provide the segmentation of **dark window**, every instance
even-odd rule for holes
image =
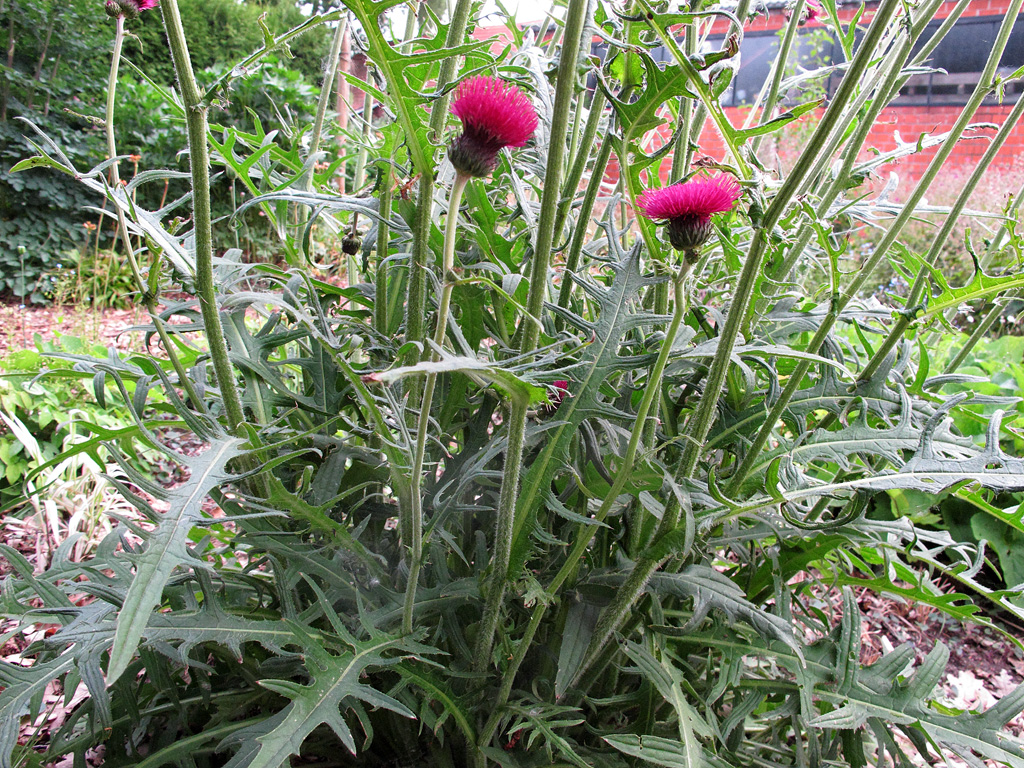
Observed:
[[[945,71],[912,76],[901,90],[895,105],[955,105],[964,104],[977,84],[986,61],[995,41],[1002,17],[961,18],[936,47],[927,63],[931,66]],[[1024,13],[1014,28],[1000,62],[1000,74],[1007,75],[1024,64]],[[1019,80],[1006,85],[1006,94],[1020,93],[1024,88]],[[941,21],[932,21],[923,36],[926,41],[940,27]],[[916,50],[920,49],[924,43],[918,43]]]
[[[735,74],[730,94],[726,94],[730,104],[741,104],[750,103],[755,100],[761,88],[770,75],[772,64],[779,50],[779,40],[774,36],[746,36],[741,45],[740,57],[741,65],[739,71]]]
[[[945,71],[912,76],[901,90],[900,95],[893,103],[897,106],[924,105],[960,105],[966,102],[978,81],[995,39],[1003,17],[962,18],[947,34],[934,51],[927,65]],[[723,96],[723,105],[732,106],[753,103],[770,74],[771,64],[779,46],[779,32],[747,34],[741,46],[740,67],[729,90]],[[838,41],[825,39],[822,27],[802,29],[799,34],[797,53],[791,58],[808,70],[839,63],[844,59]],[[1000,64],[1000,74],[1006,75],[1024,65],[1024,13],[1012,32]],[[833,93],[841,78],[840,73],[827,77],[820,85],[827,94]],[[781,96],[785,103],[797,103],[807,99],[806,93],[792,92]],[[1005,94],[1010,95],[1024,92],[1024,82],[1018,81],[1006,85]],[[941,19],[930,23],[922,38],[926,40],[941,26]],[[710,47],[716,50],[724,43],[720,37],[709,40]],[[924,43],[920,42],[915,50],[920,50]]]

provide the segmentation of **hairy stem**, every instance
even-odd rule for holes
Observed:
[[[846,149],[842,167],[828,190],[824,193],[815,212],[822,219],[842,192],[859,153],[878,115],[903,83],[902,78],[891,81],[876,97],[867,112],[861,118],[859,127]],[[726,493],[735,493],[749,474],[768,439],[812,364],[809,360],[800,360],[797,364],[781,394],[767,414],[739,466],[733,474]],[[834,298],[829,312],[805,351],[814,355],[828,335],[842,310],[855,294],[855,290],[849,290]],[[796,259],[815,233],[811,224],[805,224],[798,236],[785,265],[774,274],[780,279],[788,273]],[[903,48],[892,64],[897,71],[901,68],[902,60],[910,51],[917,37],[924,28],[924,21],[934,13],[939,0],[932,0],[931,4],[925,8],[915,31],[903,44]],[[885,250],[876,249],[874,256],[862,266],[859,277],[854,281],[863,281],[885,255]],[[958,134],[950,137],[950,151],[958,138]],[[753,311],[748,313],[747,323],[753,321]],[[927,185],[920,190],[922,195]]]
[[[332,91],[337,75],[340,59],[341,46],[348,27],[348,16],[337,24],[332,41],[323,82],[317,104],[317,108],[310,137],[308,158],[313,159],[319,153],[327,111],[330,104]],[[305,180],[305,189],[312,190],[314,173],[311,165]]]
[[[422,561],[423,527],[422,494],[422,476],[432,400],[438,375],[432,372],[427,374],[420,409],[413,462],[410,472],[410,487],[409,524],[401,529],[410,531],[410,540],[407,546],[409,558],[409,575],[406,588],[403,611],[403,632],[407,634],[412,631],[413,611]],[[442,347],[447,330],[447,319],[454,283],[453,277],[454,258],[459,206],[466,186],[471,177],[460,173],[456,177],[451,191],[445,233],[442,269],[442,286],[433,341],[435,349],[430,352],[430,360],[439,360],[437,350]]]
[[[130,241],[126,217],[120,205],[115,205],[119,232],[131,273],[170,362],[177,376],[179,385],[183,388],[194,408],[205,411],[205,404],[196,391],[178,355],[175,347],[159,314],[159,307],[156,292],[158,272],[153,272],[148,283],[141,270]],[[114,114],[119,67],[125,34],[124,17],[119,15],[116,19],[116,31],[108,83],[105,117],[105,130],[108,156],[111,160],[110,179],[113,195],[117,195],[122,189],[119,175],[114,127]]]
[[[760,112],[762,123],[770,120],[777,104],[781,83],[797,33],[804,10],[806,0],[797,0],[790,12],[791,16],[783,37],[778,54],[774,58],[768,92]],[[758,136],[753,139],[750,149],[751,153],[756,155],[764,136]],[[756,110],[756,105],[750,114],[751,118]]]
[[[576,92],[578,55],[587,12],[588,0],[569,0],[553,107],[547,163],[540,206],[541,211],[534,248],[526,312],[537,322],[523,321],[520,352],[527,355],[537,347],[540,330],[539,322],[548,287],[548,278],[558,201],[562,188],[562,171],[571,102]],[[508,573],[515,520],[515,510],[525,437],[527,403],[515,402],[509,416],[508,439],[496,523],[495,540],[485,606],[474,654],[474,669],[481,672],[488,667],[501,604],[508,581],[512,576]]]
[[[763,226],[757,230],[734,294],[724,327],[718,338],[718,346],[696,411],[687,426],[687,442],[677,476],[681,478],[690,477],[695,469],[707,434],[711,426],[728,369],[741,322],[750,302],[771,233],[830,135],[841,113],[859,85],[859,79],[875,55],[875,48],[900,4],[894,0],[880,6],[848,72],[796,165],[766,211]],[[661,523],[674,527],[676,521],[666,516]]]
[[[573,283],[570,275],[578,269],[584,243],[589,232],[589,220],[600,191],[606,169],[609,162],[614,143],[606,136],[598,152],[579,211],[576,225],[565,260],[557,304],[560,308],[568,308]],[[559,317],[556,321],[556,328],[561,329],[565,322]]]
[[[390,161],[383,161],[379,163],[380,187],[379,208],[380,218],[377,224],[374,313],[374,327],[379,334],[386,334],[389,323],[388,310],[388,280],[386,260],[388,256],[390,231],[387,221],[390,217],[393,195],[392,173]]]
[[[186,117],[190,165],[195,249],[196,287],[214,370],[220,390],[229,429],[236,435],[245,419],[217,306],[212,264],[213,259],[209,169],[207,108],[195,77],[177,3],[177,0],[163,0],[160,4],[174,67],[180,90]]]
[[[409,265],[409,281],[406,306],[406,341],[421,342],[425,337],[425,302],[431,226],[433,221],[434,167],[414,169],[421,174],[413,232],[412,250]],[[472,4],[471,0],[457,0],[446,36],[446,46],[453,47],[460,43],[465,35]],[[432,135],[436,137],[441,136],[447,117],[450,92],[437,97],[431,108],[430,127]],[[442,63],[437,82],[437,88],[440,92],[454,78],[458,62],[457,57],[448,57]]]
[[[873,57],[875,48],[900,3],[893,1],[880,6],[849,71],[798,162],[766,212],[763,227],[757,231],[739,279],[697,410],[688,422],[685,435],[687,440],[677,474],[681,480],[691,477],[697,466],[707,434],[711,427],[728,370],[741,321],[752,296],[767,245],[767,239],[812,165],[813,161],[831,133],[841,113],[853,95],[861,75]],[[656,545],[638,559],[610,605],[602,612],[576,679],[582,680],[644,590],[650,577],[669,556]],[[680,521],[681,506],[673,501],[668,504],[655,535],[656,543],[674,532]]]
[[[1018,97],[1017,102],[994,137],[946,216],[940,229],[934,236],[931,247],[923,259],[923,265],[911,286],[906,302],[907,310],[912,312],[922,299],[929,284],[929,266],[934,265],[956,222],[985,172],[996,156],[1024,113],[1024,98]],[[954,126],[954,132],[961,133],[966,127],[967,123],[984,99],[993,89],[997,66],[1008,41],[1023,0],[1016,0],[1007,11],[981,78],[964,111]],[[863,382],[871,379],[912,322],[912,317],[903,313],[858,378]]]
[[[692,264],[687,259],[681,266],[673,279],[674,299],[673,315],[665,334],[665,339],[647,382],[632,428],[628,444],[618,468],[612,485],[593,517],[593,524],[580,525],[573,539],[573,544],[561,568],[546,589],[547,594],[556,595],[564,584],[576,570],[599,526],[606,518],[628,482],[651,414],[660,392],[662,378],[688,305],[685,289],[685,280]],[[504,674],[494,713],[481,731],[480,745],[485,747],[492,737],[500,716],[501,706],[507,702],[518,670],[527,653],[548,607],[545,602],[536,606],[530,622]]]

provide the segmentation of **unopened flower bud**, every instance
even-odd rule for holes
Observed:
[[[351,255],[356,255],[359,251],[362,245],[362,240],[358,236],[348,235],[342,239],[341,247],[344,254]]]
[[[128,20],[132,20],[138,17],[140,9],[140,5],[132,0],[119,0],[122,15]]]

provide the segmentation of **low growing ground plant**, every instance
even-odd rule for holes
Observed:
[[[1024,110],[1018,100],[931,240],[911,249],[902,234],[983,99],[999,88],[997,65],[1024,0],[1013,0],[978,85],[917,186],[883,224],[885,232],[860,272],[843,271],[849,244],[835,222],[877,213],[858,187],[885,160],[862,152],[873,121],[969,4],[957,2],[946,25],[925,34],[941,0],[886,0],[848,16],[831,0],[794,0],[789,29],[815,14],[842,46],[841,82],[787,174],[777,177],[760,155],[765,139],[819,105],[780,106],[795,35],[786,35],[750,127],[734,127],[720,106],[754,2],[615,5],[569,0],[552,32],[533,38],[512,25],[500,43],[475,28],[476,4],[424,5],[417,16],[396,0],[355,0],[277,36],[201,91],[193,74],[176,0],[107,1],[116,32],[107,116],[112,116],[125,15],[162,13],[179,86],[167,103],[188,129],[189,197],[155,211],[131,202],[134,188],[165,179],[157,170],[118,185],[117,163],[80,169],[35,125],[24,125],[36,153],[15,170],[69,174],[107,203],[126,235],[123,249],[160,353],[74,359],[82,380],[119,388],[131,417],[55,457],[104,450],[125,473],[113,482],[142,518],[124,518],[90,555],[78,557],[69,538],[43,571],[11,546],[0,549],[10,568],[1,593],[7,639],[46,623],[57,629],[0,666],[0,768],[74,759],[103,744],[105,765],[271,767],[308,764],[450,767],[900,765],[951,758],[1024,766],[1024,746],[1001,729],[1024,706],[1024,688],[985,711],[961,712],[934,701],[949,651],[938,643],[920,664],[909,645],[862,664],[857,589],[918,601],[956,620],[995,626],[998,611],[1024,618],[1016,590],[993,590],[978,577],[987,549],[917,525],[910,516],[869,517],[868,503],[885,492],[947,493],[1019,532],[1021,516],[993,502],[1024,487],[1013,397],[979,392],[962,365],[982,336],[964,334],[941,364],[932,341],[966,303],[994,302],[1024,287],[1019,270],[952,283],[934,266],[979,178]],[[344,78],[382,107],[340,196],[326,154],[333,69],[327,73],[311,128],[286,151],[256,126],[210,131],[207,114],[269,55],[320,24],[334,24],[331,62],[350,32],[370,63],[367,79]],[[238,208],[263,212],[293,269],[240,263],[237,252],[214,255],[210,196],[210,172],[225,170],[252,193]],[[305,259],[327,226],[346,233],[347,286],[315,280]],[[18,722],[39,717],[47,689],[76,704],[44,743],[18,743]],[[898,310],[859,298],[870,273],[889,258],[909,285]],[[145,446],[188,468],[180,484],[161,486],[130,461]],[[725,157],[706,158],[695,142],[709,120],[724,137]],[[165,439],[168,426],[187,430],[208,448],[189,457]],[[1020,246],[1010,225],[986,243],[985,259]],[[730,25],[721,49],[697,54],[713,22]],[[614,154],[619,190],[608,200],[599,194]],[[109,155],[119,157],[108,118]]]

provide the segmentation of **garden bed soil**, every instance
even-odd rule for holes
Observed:
[[[129,328],[144,322],[147,315],[139,308],[94,310],[88,307],[72,306],[57,306],[29,307],[8,303],[0,303],[0,361],[13,351],[35,348],[37,337],[43,341],[51,341],[59,335],[75,336],[124,350],[139,347],[140,341],[135,335],[123,333]]]

